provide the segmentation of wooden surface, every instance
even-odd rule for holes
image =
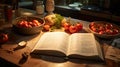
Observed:
[[[22,59],[22,54],[25,52],[30,53],[30,52],[37,42],[40,37],[44,32],[42,32],[38,34],[29,36],[18,34],[13,31],[12,32],[11,26],[9,27],[5,26],[3,29],[7,32],[9,33],[9,41],[7,43],[0,45],[0,58],[1,58],[7,61],[17,65],[17,66],[28,67],[120,67],[120,63],[118,62],[116,62],[108,58],[107,59],[106,57],[104,62],[90,61],[86,61],[79,59],[70,59],[69,61],[61,58],[49,56],[42,56],[38,58],[34,58],[29,55],[27,59]],[[106,53],[109,46],[111,46],[111,43],[112,39],[107,39],[109,40],[103,39],[98,38],[99,41],[103,49],[104,56],[106,56],[107,53]],[[17,50],[13,52],[12,53],[7,50],[11,50],[16,47],[17,47],[17,43],[21,42],[19,41],[24,41],[22,40],[27,41],[27,46],[25,48]],[[83,31],[80,32],[89,32],[88,27],[89,22],[75,19],[73,19],[73,20],[82,22],[84,26]]]

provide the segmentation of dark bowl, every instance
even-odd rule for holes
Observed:
[[[111,23],[103,21],[94,21],[96,25],[97,24],[102,24],[103,25],[107,24],[111,24],[115,27],[114,28],[118,29],[119,33],[115,34],[100,34],[97,32],[93,31],[90,27],[91,22],[89,25],[89,29],[91,33],[92,32],[95,36],[102,38],[106,38],[107,39],[120,37],[120,27],[118,25]]]
[[[41,32],[45,23],[44,19],[36,17],[26,16],[21,16],[23,17],[19,17],[13,20],[13,31],[14,31],[21,34],[30,35],[36,34]],[[25,20],[29,22],[30,21],[34,20],[38,20],[39,22],[40,24],[41,22],[40,26],[28,27],[22,27],[18,26],[18,23],[23,20],[24,20]]]

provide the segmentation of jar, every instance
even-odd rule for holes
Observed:
[[[0,8],[0,26],[4,25],[5,23],[4,11],[5,10]]]
[[[55,6],[54,1],[55,0],[47,0],[46,3],[46,12],[47,10],[48,14],[52,14],[54,10],[54,4]]]
[[[37,14],[44,14],[44,6],[43,1],[37,1],[36,6],[36,10]]]

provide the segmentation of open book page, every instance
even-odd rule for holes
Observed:
[[[89,56],[87,57],[93,56],[97,56],[98,54],[98,52],[95,39],[93,34],[91,33],[74,33],[76,34],[72,34],[69,39],[69,43],[68,52],[67,51],[68,55],[74,55],[74,54],[82,56]]]
[[[40,52],[41,50],[41,52],[49,54],[50,52],[54,54],[53,55],[57,54],[59,50],[61,53],[67,54],[66,53],[68,45],[68,40],[69,34],[68,34],[64,32],[48,32],[43,34],[38,42],[33,50],[33,51],[36,50],[36,52]],[[56,52],[57,52],[57,53],[56,54]]]

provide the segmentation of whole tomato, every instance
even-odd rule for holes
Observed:
[[[89,27],[94,26],[97,24],[95,22],[91,22],[90,25],[91,26]]]
[[[29,27],[28,23],[25,23],[24,25],[27,29]]]
[[[69,32],[72,33],[76,33],[77,31],[77,27],[75,25],[71,25],[69,28]]]
[[[24,23],[24,21],[22,21],[18,23],[18,27],[19,25],[21,27]]]
[[[66,23],[68,22],[64,23],[63,24],[62,26],[64,27],[65,31],[68,31],[70,26],[70,23]]]
[[[97,27],[93,26],[90,27],[92,31],[97,32],[99,32]]]
[[[119,32],[119,30],[117,29],[113,29],[113,34],[118,34]]]
[[[81,23],[77,23],[76,26],[78,31],[82,30],[83,26],[83,24]]]
[[[4,33],[1,33],[0,36],[0,44],[4,43],[8,41],[8,35]]]
[[[28,22],[24,20],[23,20],[17,24],[19,25],[17,26],[22,27],[28,27]]]
[[[47,25],[47,24],[43,26],[44,30],[49,31],[50,27],[50,25]]]
[[[36,26],[40,26],[42,24],[37,20],[34,20],[32,21],[34,25],[35,23]]]
[[[113,25],[109,23],[105,25],[107,29],[112,29],[113,27]]]
[[[39,23],[39,21],[38,20],[34,20],[31,22],[35,23]]]
[[[99,31],[98,34],[105,34],[105,31]]]
[[[102,26],[100,26],[99,29],[99,31],[105,31],[105,28]]]
[[[106,34],[112,35],[113,34],[113,30],[111,29],[106,29]]]

